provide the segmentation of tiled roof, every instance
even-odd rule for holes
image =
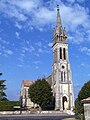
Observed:
[[[83,103],[90,103],[90,97],[87,98],[80,101]]]
[[[23,80],[23,83],[24,87],[30,87],[30,85],[31,85],[36,81],[32,80]]]

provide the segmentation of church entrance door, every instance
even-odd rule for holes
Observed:
[[[64,96],[62,99],[63,99],[63,110],[66,110],[67,106],[67,97]]]

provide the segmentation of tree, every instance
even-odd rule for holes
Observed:
[[[40,79],[36,81],[36,82],[31,85],[28,92],[29,92],[29,96],[32,102],[36,103],[37,104],[41,107],[48,105],[52,100],[52,98],[53,96],[51,87],[47,81],[43,78],[44,79]]]
[[[7,80],[0,80],[0,101],[3,100],[8,100],[6,99],[6,95],[4,91],[5,89],[6,91],[6,85],[3,83]],[[0,77],[2,74],[3,73],[0,73]]]
[[[89,97],[90,97],[90,79],[88,82],[84,84],[84,85],[79,92],[78,97],[75,102],[75,110],[76,114],[80,114],[84,113],[83,103],[82,105],[81,100],[85,99]]]

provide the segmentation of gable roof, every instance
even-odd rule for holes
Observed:
[[[90,103],[90,97],[87,98],[80,101],[83,103]]]

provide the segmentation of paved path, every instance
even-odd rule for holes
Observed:
[[[2,115],[0,116],[0,120],[61,120],[65,118],[74,117],[76,116],[72,116],[63,114],[51,114],[53,115],[49,114],[31,114],[29,115],[10,115],[12,116],[8,115]]]

